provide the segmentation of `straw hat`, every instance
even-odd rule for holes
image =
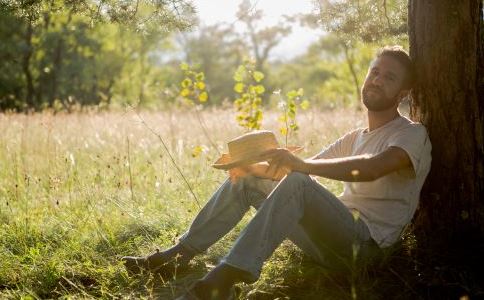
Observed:
[[[229,153],[225,153],[212,165],[214,168],[226,170],[243,165],[247,165],[263,161],[260,155],[269,150],[278,148],[279,145],[273,132],[265,130],[251,131],[228,142]],[[287,147],[292,152],[302,149],[302,147]]]

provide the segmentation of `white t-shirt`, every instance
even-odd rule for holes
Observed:
[[[411,160],[413,167],[388,174],[371,182],[344,182],[344,192],[338,198],[349,208],[358,210],[362,219],[367,225],[374,240],[382,247],[387,247],[397,241],[403,229],[411,220],[417,208],[421,189],[425,179],[430,169],[431,159],[431,144],[425,127],[421,124],[413,122],[405,117],[400,116],[386,124],[370,132],[362,128],[349,132],[318,154],[316,158],[335,158],[359,155],[375,155],[381,153],[389,147],[398,147],[405,150]]]

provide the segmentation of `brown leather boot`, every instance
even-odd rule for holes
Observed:
[[[135,256],[125,256],[121,258],[129,274],[138,274],[146,272],[151,273],[158,273],[165,277],[165,276],[172,277],[177,273],[187,268],[188,262],[179,255],[172,257],[156,249],[156,251],[150,255],[137,257]]]

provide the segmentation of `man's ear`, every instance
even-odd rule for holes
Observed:
[[[400,103],[405,97],[407,97],[410,93],[410,89],[403,89],[398,93],[398,98]]]

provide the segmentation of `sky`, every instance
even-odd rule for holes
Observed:
[[[299,13],[309,13],[313,11],[313,5],[311,0],[252,0],[251,3],[258,9],[263,11],[263,18],[260,23],[261,28],[274,25],[283,20],[283,15],[293,15]],[[289,36],[285,37],[278,46],[274,48],[270,58],[277,59],[287,60],[304,53],[312,42],[315,42],[321,34],[321,31],[311,29],[294,24],[291,26],[292,32]],[[192,0],[195,6],[199,17],[202,24],[209,25],[221,22],[232,23],[236,20],[236,14],[239,5],[242,0]],[[235,24],[241,31],[243,26]]]

